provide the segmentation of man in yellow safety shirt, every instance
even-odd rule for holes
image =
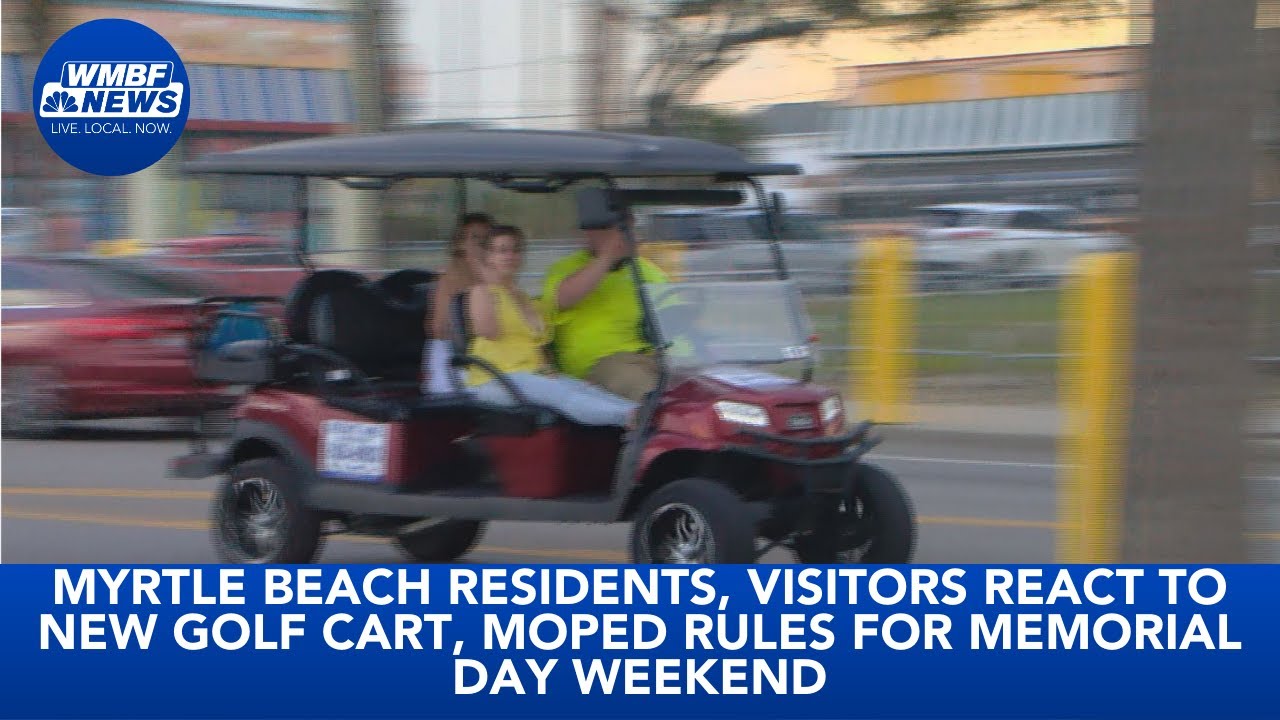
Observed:
[[[658,267],[646,259],[633,257],[620,222],[601,227],[584,227],[587,247],[552,264],[546,276],[542,298],[552,319],[553,343],[560,368],[566,374],[586,380],[620,396],[639,402],[657,386],[658,365],[641,327],[642,311],[629,263],[637,262],[643,283],[664,283],[668,279]],[[632,222],[627,214],[621,222]]]

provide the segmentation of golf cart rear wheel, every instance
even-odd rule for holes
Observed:
[[[793,547],[797,560],[809,564],[837,564],[855,562],[870,564],[905,564],[912,560],[916,538],[916,523],[914,510],[908,496],[894,477],[881,468],[865,464],[859,466],[854,497],[831,509],[829,517],[813,532],[796,537]]]
[[[235,465],[215,496],[212,527],[214,546],[220,560],[231,563],[298,564],[311,562],[319,550],[322,538],[320,516],[304,505],[289,467],[277,458],[258,458]]]
[[[482,521],[472,520],[444,520],[437,523],[406,534],[397,535],[395,539],[398,546],[416,561],[426,563],[441,563],[454,561],[469,552],[476,544],[482,535],[486,525]]]
[[[644,501],[635,516],[631,538],[632,559],[638,564],[738,564],[753,563],[755,559],[755,529],[741,497],[726,485],[703,478],[688,478],[675,481],[658,489]]]

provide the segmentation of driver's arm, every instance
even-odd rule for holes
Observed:
[[[574,307],[594,290],[617,262],[617,258],[611,256],[601,255],[592,259],[588,264],[559,282],[556,292],[556,304],[559,311]]]
[[[583,267],[560,281],[556,290],[555,298],[557,309],[564,310],[574,307],[592,292],[619,261],[628,256],[630,252],[627,241],[620,233],[616,234],[598,250],[598,254]]]

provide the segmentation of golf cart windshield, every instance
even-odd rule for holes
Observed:
[[[689,282],[645,285],[645,291],[656,314],[658,329],[664,342],[668,343],[667,357],[673,367],[693,369],[725,364],[768,365],[796,362],[810,358],[812,331],[797,288],[789,281],[772,280],[736,282]]]

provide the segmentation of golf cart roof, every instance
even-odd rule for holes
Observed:
[[[183,169],[195,173],[222,173],[350,178],[468,177],[483,178],[548,178],[716,176],[730,179],[756,176],[801,174],[799,166],[751,162],[734,148],[689,138],[598,132],[522,130],[446,130],[416,129],[378,133],[342,135],[291,141],[206,156],[187,163]]]

